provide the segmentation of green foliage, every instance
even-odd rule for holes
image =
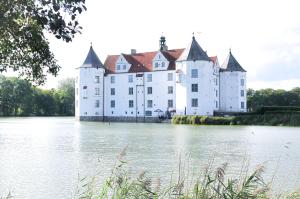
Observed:
[[[174,115],[172,119],[172,123],[177,124],[184,124],[203,125],[230,125],[233,120],[233,117],[217,117],[199,116],[186,116]]]
[[[287,91],[280,89],[276,90],[272,89],[264,89],[258,90],[256,91],[252,89],[248,89],[247,94],[247,102],[248,110],[251,111],[255,111],[260,110],[261,107],[265,107],[270,106],[274,108],[277,106],[281,107],[284,106],[288,108],[287,106],[291,106],[289,107],[296,106],[300,107],[300,87],[297,87],[289,91]]]
[[[85,4],[85,0],[55,0],[51,1],[47,0],[13,0],[15,1],[0,0],[0,73],[10,68],[31,80],[38,84],[44,83],[45,77],[45,71],[56,76],[60,68],[55,59],[53,54],[50,50],[49,43],[44,34],[46,32],[55,35],[56,38],[61,39],[67,42],[71,41],[75,34],[80,33],[81,28],[77,19],[77,16],[86,10]]]
[[[75,99],[74,79],[67,79],[60,82],[58,89],[45,90],[32,86],[28,81],[20,79],[14,77],[10,78],[7,78],[3,76],[0,76],[0,115],[5,116],[52,116],[56,115],[67,116],[73,116],[75,109],[74,103]]]
[[[173,124],[182,124],[205,125],[258,125],[281,126],[300,126],[300,113],[290,112],[279,112],[281,113],[266,112],[266,114],[256,114],[242,115],[231,117],[220,117],[198,116],[185,116],[177,115],[173,116],[172,121]]]

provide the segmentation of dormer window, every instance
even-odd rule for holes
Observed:
[[[162,62],[162,67],[165,67],[165,62]]]
[[[126,65],[124,64],[123,66],[123,70],[126,70]]]
[[[117,70],[120,70],[120,65],[117,65]]]
[[[155,68],[158,68],[159,64],[158,62],[155,62]]]

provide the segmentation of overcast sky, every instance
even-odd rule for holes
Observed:
[[[73,42],[68,44],[49,36],[51,48],[62,68],[57,78],[49,77],[46,87],[50,88],[56,86],[58,79],[75,76],[75,68],[82,64],[89,50],[90,42],[94,43],[93,47],[103,63],[107,55],[112,54],[129,53],[132,48],[140,52],[158,50],[158,41],[162,33],[166,36],[168,48],[185,48],[191,40],[193,31],[201,47],[207,51],[209,56],[217,55],[221,65],[228,54],[230,47],[233,54],[239,62],[248,72],[248,87],[257,89],[270,87],[289,89],[300,85],[300,1],[296,0],[196,0],[105,0],[101,1],[95,0],[87,0],[87,11],[80,18],[80,23],[83,28],[82,34],[76,36]]]

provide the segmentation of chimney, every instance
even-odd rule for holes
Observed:
[[[133,55],[137,53],[136,49],[131,49],[131,55]]]

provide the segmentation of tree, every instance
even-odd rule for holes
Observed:
[[[1,78],[0,93],[0,109],[1,115],[9,116],[13,114],[14,113],[15,105],[14,86],[13,82],[6,78]]]
[[[75,82],[74,78],[66,78],[68,79],[61,80],[59,83],[58,89],[57,91],[57,95],[59,102],[59,114],[62,115],[66,115],[70,116],[75,115]]]
[[[28,79],[38,84],[44,84],[46,73],[49,73],[56,76],[60,68],[55,59],[53,54],[50,50],[49,43],[44,34],[46,31],[54,35],[57,39],[61,39],[66,42],[71,42],[75,34],[80,33],[81,28],[77,19],[79,14],[86,10],[85,4],[85,0],[4,0],[0,0],[0,72],[7,71],[8,68],[18,71],[20,75],[24,75]]]
[[[289,91],[284,90],[280,89],[275,90],[273,89],[264,89],[258,90],[248,89],[247,94],[247,99],[248,107],[249,111],[255,111],[258,109],[263,106],[300,106],[300,88],[297,87]]]

